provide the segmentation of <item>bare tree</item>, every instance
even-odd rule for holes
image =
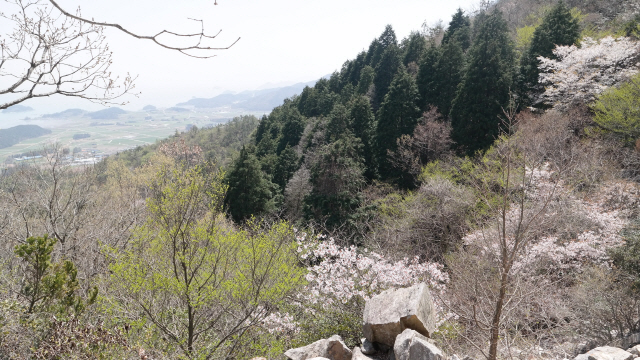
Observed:
[[[225,47],[214,47],[209,44],[218,34],[206,35],[202,20],[191,19],[200,24],[199,31],[186,34],[163,30],[153,35],[143,35],[133,32],[118,24],[91,20],[82,16],[79,9],[74,13],[67,11],[54,0],[2,0],[8,6],[0,14],[0,18],[13,26],[10,31],[0,36],[0,109],[4,109],[32,98],[45,97],[57,94],[85,99],[105,104],[113,104],[119,97],[133,91],[135,78],[128,74],[122,77],[113,75],[109,70],[112,62],[112,57],[103,31],[107,28],[114,28],[138,39],[151,41],[166,49],[179,52],[188,56],[200,58],[212,57],[211,51],[227,49],[240,39]]]

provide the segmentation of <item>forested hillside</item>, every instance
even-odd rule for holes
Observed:
[[[456,12],[446,26],[428,26],[400,40],[389,25],[368,47],[334,73],[281,104],[260,119],[246,115],[212,128],[194,128],[154,144],[121,153],[93,166],[71,167],[61,148],[46,149],[42,157],[11,168],[0,177],[0,289],[0,359],[248,359],[257,356],[283,360],[285,350],[339,334],[350,348],[362,345],[364,302],[384,290],[426,283],[434,300],[436,321],[431,340],[447,354],[466,359],[569,359],[598,345],[617,344],[640,332],[640,139],[640,9],[633,3],[506,1],[482,5],[472,13]]]

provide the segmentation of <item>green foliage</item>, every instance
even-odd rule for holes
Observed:
[[[395,76],[402,64],[399,48],[395,45],[391,45],[383,52],[379,62],[375,68],[375,75],[373,83],[375,87],[374,108],[382,103],[384,98],[388,91]]]
[[[373,80],[375,76],[375,71],[371,66],[367,65],[362,69],[358,83],[358,86],[356,92],[360,95],[366,95],[370,88],[373,83]]]
[[[139,146],[131,150],[125,151],[113,156],[117,160],[123,161],[127,166],[137,168],[147,163],[155,153],[158,147],[164,143],[174,143],[183,139],[186,145],[191,146],[199,146],[202,150],[205,160],[215,164],[220,167],[226,167],[238,153],[243,145],[250,143],[253,139],[253,135],[260,121],[252,115],[234,117],[230,122],[209,128],[198,128],[194,127],[189,131],[177,134],[155,144],[144,146]]]
[[[299,157],[296,151],[291,147],[287,145],[287,146],[280,154],[275,165],[273,178],[273,182],[280,187],[283,192],[287,183],[292,176],[299,167]]]
[[[364,307],[364,300],[357,298],[353,298],[348,303],[337,306],[323,306],[324,304],[309,305],[313,310],[300,314],[300,333],[296,335],[291,347],[304,346],[318,340],[327,338],[337,334],[341,336],[349,348],[353,348],[360,345],[360,340],[362,336],[362,310]]]
[[[93,288],[86,300],[76,294],[79,290],[76,266],[70,261],[66,260],[51,264],[51,256],[56,240],[45,235],[41,237],[28,237],[24,243],[16,246],[14,252],[23,261],[25,281],[19,293],[20,297],[26,301],[25,310],[26,314],[43,311],[53,311],[60,314],[64,314],[71,310],[78,314],[88,305],[92,304],[95,300],[97,295],[97,288]]]
[[[394,151],[397,146],[396,140],[403,135],[412,133],[421,114],[417,105],[419,100],[418,89],[414,80],[406,71],[402,66],[390,86],[389,91],[386,95],[378,114],[378,121],[376,129],[376,137],[377,159],[379,167],[379,174],[384,179],[388,179],[393,177],[393,172],[392,167],[388,159],[388,150]]]
[[[451,105],[456,96],[457,89],[462,79],[465,60],[463,48],[458,40],[454,38],[442,45],[439,58],[433,69],[434,73],[432,83],[429,87],[433,93],[427,101],[430,104],[436,107],[441,114],[448,115],[451,109]]]
[[[426,49],[427,45],[426,39],[418,32],[414,32],[416,31],[410,33],[409,37],[404,40],[401,45],[401,48],[403,52],[403,64],[406,66],[413,62],[417,64],[419,63],[422,55]]]
[[[249,222],[246,230],[235,230],[225,222],[220,212],[225,188],[221,174],[204,173],[200,167],[187,168],[179,167],[161,169],[150,184],[154,195],[147,201],[148,219],[135,229],[130,245],[125,251],[109,248],[111,279],[112,286],[120,291],[120,299],[115,305],[124,317],[139,314],[154,333],[158,348],[178,350],[180,358],[203,359],[213,356],[228,357],[236,355],[240,350],[236,346],[249,331],[256,328],[269,311],[302,283],[304,270],[296,265],[295,244],[292,228],[283,221],[263,230],[257,222]]]
[[[296,108],[290,107],[292,108],[285,107],[282,119],[283,124],[278,146],[277,151],[278,154],[284,150],[288,146],[292,147],[297,145],[302,135],[305,125],[303,117]]]
[[[469,154],[489,147],[501,132],[501,121],[499,117],[507,107],[510,99],[510,88],[512,84],[514,53],[506,22],[498,10],[490,14],[479,15],[481,22],[472,46],[468,54],[468,65],[452,106],[450,116],[452,120],[452,139]]]
[[[625,244],[620,247],[614,248],[609,251],[609,255],[614,265],[619,269],[632,278],[634,290],[640,292],[640,232],[637,226],[625,229],[623,234],[625,239]]]
[[[380,63],[384,53],[388,48],[393,47],[398,47],[397,40],[394,30],[391,25],[387,25],[385,29],[381,35],[371,43],[365,59],[365,64],[370,66],[375,69]]]
[[[376,177],[376,166],[374,148],[375,119],[369,100],[363,96],[359,96],[354,99],[350,105],[350,114],[349,114],[352,124],[352,129],[354,136],[360,139],[363,145],[363,154],[365,169],[365,176],[369,179]]]
[[[453,16],[450,22],[448,27],[443,36],[442,43],[443,45],[455,40],[459,45],[463,51],[465,51],[470,47],[471,43],[471,23],[469,17],[464,15],[464,11],[459,7],[457,11]]]
[[[640,75],[636,75],[629,81],[616,88],[611,88],[601,94],[592,107],[595,114],[594,119],[596,123],[605,129],[635,139],[640,137]]]
[[[361,203],[359,193],[364,185],[364,168],[362,156],[362,145],[358,138],[354,137],[350,132],[346,132],[343,136],[331,143],[322,146],[316,150],[314,155],[315,159],[310,167],[312,189],[310,194],[305,199],[305,214],[308,219],[312,219],[321,223],[329,228],[335,228],[349,222],[352,215]]]
[[[541,56],[548,58],[556,58],[553,54],[553,50],[556,46],[571,45],[575,44],[580,38],[580,31],[579,20],[571,14],[570,9],[561,1],[544,16],[541,24],[537,27],[533,33],[530,46],[523,56],[520,67],[521,85],[524,97],[529,92],[533,91],[537,93],[543,90],[538,85],[539,70],[538,67],[540,62],[537,58]]]
[[[622,31],[623,31],[624,36],[639,38],[640,38],[640,14],[638,15],[637,15],[631,20],[624,24]]]
[[[440,57],[440,48],[433,44],[428,47],[421,60],[416,81],[420,96],[419,108],[425,110],[438,96],[437,90],[434,86],[438,75],[435,69],[437,63]]]
[[[262,171],[260,162],[251,150],[243,147],[233,166],[226,176],[225,181],[228,185],[228,191],[226,194],[225,203],[234,221],[239,222],[252,216],[271,211],[276,207],[273,201],[275,193],[274,184],[269,181]]]

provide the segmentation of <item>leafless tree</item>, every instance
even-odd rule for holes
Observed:
[[[188,56],[200,58],[212,57],[211,51],[227,49],[240,39],[225,47],[214,47],[209,44],[218,34],[206,35],[202,20],[193,20],[200,24],[199,31],[186,34],[163,30],[153,35],[142,35],[129,30],[119,24],[92,20],[82,16],[79,8],[75,13],[62,8],[55,0],[2,0],[4,11],[0,11],[0,18],[13,28],[5,34],[0,34],[0,109],[4,109],[32,98],[45,97],[57,94],[85,99],[105,104],[114,104],[122,95],[133,92],[135,78],[128,74],[122,77],[114,75],[110,72],[112,58],[104,32],[107,28],[116,29],[138,39],[150,41],[166,49],[179,52]]]

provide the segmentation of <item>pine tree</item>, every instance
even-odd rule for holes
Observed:
[[[381,104],[388,89],[401,64],[399,48],[394,45],[387,48],[383,54],[378,64],[375,69],[374,86],[375,84],[375,97],[373,103],[375,109]]]
[[[411,32],[408,38],[403,41],[402,49],[404,54],[403,59],[403,64],[406,66],[413,62],[419,64],[422,55],[426,49],[427,45],[426,39],[418,32]]]
[[[280,191],[284,191],[287,183],[293,175],[298,168],[299,157],[295,149],[287,145],[279,155],[274,168],[273,182],[280,187]]]
[[[312,189],[310,194],[305,199],[304,211],[307,219],[313,219],[322,223],[330,229],[339,227],[349,220],[359,206],[361,201],[360,191],[365,183],[363,175],[364,171],[362,156],[362,146],[359,140],[348,131],[345,135],[333,142],[322,146],[317,151],[310,169]]]
[[[462,51],[466,51],[471,45],[471,40],[470,36],[471,32],[471,25],[469,17],[464,15],[464,13],[460,7],[453,16],[449,26],[443,35],[442,44],[446,44],[452,41],[457,41],[461,47]]]
[[[304,119],[296,107],[286,107],[283,111],[281,118],[283,124],[277,150],[278,155],[283,151],[286,146],[296,146],[301,138],[305,126]]]
[[[225,199],[225,205],[228,209],[234,221],[239,222],[246,219],[252,215],[256,215],[273,210],[275,206],[272,200],[274,187],[272,183],[266,179],[261,169],[260,162],[250,149],[246,149],[244,145],[238,157],[235,161],[232,168],[228,173],[225,180],[229,187]]]
[[[363,95],[367,94],[370,88],[373,83],[373,80],[375,76],[375,71],[371,66],[367,65],[362,69],[358,83],[357,91],[356,89],[357,94]]]
[[[429,104],[432,104],[437,96],[437,92],[434,87],[435,81],[437,75],[435,67],[440,57],[440,48],[436,47],[432,42],[425,52],[419,65],[418,75],[416,81],[420,96],[419,104],[419,109],[426,110]]]
[[[468,65],[452,106],[450,115],[452,123],[454,141],[470,154],[478,150],[488,148],[500,133],[501,121],[499,117],[508,105],[512,83],[514,55],[513,46],[509,36],[507,24],[498,10],[492,13],[481,17],[482,21],[478,26],[477,34],[468,55]]]
[[[363,145],[363,154],[365,169],[365,176],[367,179],[371,179],[375,178],[377,174],[373,149],[375,118],[368,97],[360,96],[354,99],[350,105],[350,112],[349,116],[351,120],[354,136],[360,139]]]
[[[375,69],[381,60],[384,53],[388,48],[393,47],[398,47],[397,40],[394,30],[391,25],[387,25],[384,30],[380,37],[374,40],[371,44],[368,51],[366,60],[366,64],[371,66]]]
[[[435,106],[441,114],[449,115],[452,103],[455,98],[458,86],[462,79],[465,59],[463,50],[458,41],[454,39],[442,45],[438,60],[434,67],[433,81],[430,87],[433,92],[429,100],[429,104]]]
[[[535,29],[529,49],[525,52],[521,61],[520,72],[520,90],[524,103],[530,103],[529,95],[536,95],[543,91],[538,81],[540,72],[538,67],[540,62],[537,58],[541,56],[548,58],[554,58],[553,49],[557,46],[565,45],[564,46],[576,44],[580,37],[580,28],[578,20],[572,16],[569,8],[561,1],[543,18],[542,24]]]
[[[380,178],[387,179],[391,178],[393,172],[390,164],[387,158],[388,150],[396,150],[396,140],[403,135],[412,133],[420,116],[420,110],[417,105],[419,98],[418,90],[414,80],[406,71],[403,65],[398,72],[391,85],[377,116],[378,120],[376,131],[376,140],[377,160],[379,167]]]

